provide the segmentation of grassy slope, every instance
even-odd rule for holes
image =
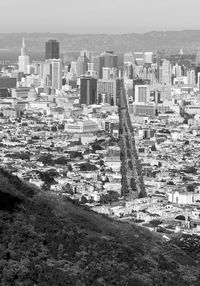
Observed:
[[[0,206],[0,285],[4,286],[19,285],[78,285],[137,285],[200,285],[200,269],[197,255],[188,255],[175,245],[163,242],[159,236],[137,226],[124,223],[119,223],[78,206],[69,201],[64,201],[59,198],[53,198],[34,191],[14,177],[0,170],[0,201],[4,201]],[[6,201],[10,207],[6,209]]]

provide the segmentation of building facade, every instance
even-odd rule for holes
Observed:
[[[55,40],[49,40],[49,41],[45,43],[45,58],[46,60],[51,59],[58,59],[60,58],[59,51],[59,42],[58,42]]]

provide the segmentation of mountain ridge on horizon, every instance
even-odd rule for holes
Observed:
[[[151,51],[156,53],[159,50],[165,50],[167,54],[178,54],[181,48],[185,54],[195,54],[200,48],[200,30],[183,30],[179,31],[152,31],[144,33],[109,34],[76,34],[44,32],[33,32],[29,33],[25,32],[17,33],[0,33],[0,58],[8,59],[10,57],[4,54],[13,54],[13,58],[16,58],[19,54],[22,41],[22,37],[25,37],[26,44],[28,53],[34,60],[38,57],[44,54],[45,42],[50,39],[55,39],[59,41],[61,54],[66,54],[70,52],[78,53],[81,50],[85,49],[99,53],[108,50],[112,50],[116,53],[123,53],[131,51]],[[1,50],[6,49],[5,53]]]

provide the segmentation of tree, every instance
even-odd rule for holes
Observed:
[[[195,188],[193,184],[189,184],[188,186],[187,184],[187,191],[190,192],[194,192]]]
[[[88,201],[86,197],[84,196],[82,196],[81,199],[81,204],[86,204]]]
[[[105,204],[106,204],[118,201],[119,199],[119,194],[117,192],[113,191],[110,191],[106,194],[102,195],[100,199],[100,203]]]
[[[153,220],[149,221],[149,223],[154,229],[155,230],[158,225],[162,224],[162,221],[160,220],[154,219],[156,220]]]

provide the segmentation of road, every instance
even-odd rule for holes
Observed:
[[[131,122],[127,104],[126,96],[123,83],[121,85],[121,92],[118,105],[119,115],[119,134],[121,153],[120,158],[121,156],[121,162],[122,184],[122,194],[125,198],[130,199],[134,199],[144,197],[146,197],[146,193],[142,174],[142,170],[135,145],[134,132]]]

